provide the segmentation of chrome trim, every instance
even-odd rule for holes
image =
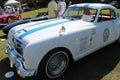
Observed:
[[[17,72],[20,76],[24,78],[27,77],[35,75],[36,71],[35,69],[31,69],[29,70],[24,68],[23,61],[23,60],[22,56],[18,53],[17,52],[10,44],[6,44],[6,49],[8,54],[9,60],[10,58],[10,63],[11,67],[15,66],[17,70]]]

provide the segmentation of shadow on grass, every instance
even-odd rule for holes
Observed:
[[[1,36],[0,35],[0,39],[7,39],[7,35],[5,34]],[[0,26],[0,30],[3,30],[1,29],[5,26]]]
[[[8,35],[2,35],[1,37],[0,35],[0,39],[8,39],[7,36]]]
[[[65,75],[62,76],[60,80],[100,80],[106,75],[112,71],[114,68],[115,70],[116,65],[119,63],[120,59],[120,45],[117,44],[117,43],[113,43],[115,44],[112,44],[104,48],[99,50],[88,56],[74,63],[74,66],[73,64],[69,71],[66,72]]]
[[[5,26],[0,26],[0,31],[3,27]]]
[[[120,47],[118,44],[117,46],[115,42],[114,44],[108,46],[88,56],[74,63],[71,66],[68,71],[65,72],[64,75],[63,75],[58,79],[56,80],[101,80],[101,78],[102,78],[107,74],[114,69],[115,69],[116,66],[120,60]],[[0,63],[0,80],[42,80],[41,78],[37,79],[34,79],[37,77],[34,77],[23,79],[19,77],[15,71],[15,69],[11,69],[9,66],[9,60],[10,59],[7,58],[3,59]],[[6,79],[4,76],[4,74],[8,71],[13,71],[15,72],[15,76],[14,77],[10,79]]]
[[[0,80],[36,80],[35,77],[23,78],[22,78],[18,75],[17,74],[16,69],[14,68],[10,68],[9,61],[9,60],[10,59],[6,58],[0,61]],[[5,78],[5,76],[4,76],[6,72],[9,72],[7,71],[11,71],[15,72],[15,75],[11,78]]]

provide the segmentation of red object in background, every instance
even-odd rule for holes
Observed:
[[[0,25],[4,25],[8,24],[17,20],[20,20],[21,16],[20,14],[0,14]]]

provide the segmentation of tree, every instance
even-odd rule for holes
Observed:
[[[2,6],[4,6],[4,3],[8,0],[0,0],[0,6],[4,7]]]

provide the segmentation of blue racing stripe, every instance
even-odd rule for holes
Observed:
[[[19,39],[23,39],[24,37],[37,31],[39,31],[47,28],[54,27],[56,25],[62,24],[65,23],[71,22],[73,20],[68,20],[64,21],[56,23],[46,25],[42,26],[41,26],[38,28],[33,29],[27,32],[22,34],[22,35],[19,36]]]
[[[29,25],[23,28],[31,27],[41,24],[50,22],[58,20],[61,20],[61,18],[55,18],[57,19],[46,20],[43,22],[44,21],[33,24]],[[20,31],[19,29],[17,32]]]
[[[21,29],[16,31],[14,34],[15,34],[24,29],[24,28],[36,26],[37,25],[46,23],[58,20],[61,20],[63,18],[55,18],[57,19],[46,20],[43,22],[44,21],[40,22],[34,24],[28,25]]]

